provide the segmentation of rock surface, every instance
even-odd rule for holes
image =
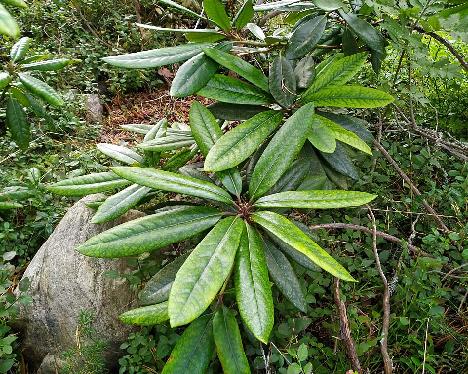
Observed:
[[[86,94],[85,96],[86,118],[89,122],[95,122],[99,123],[102,122],[103,118],[103,105],[102,105],[98,94]]]
[[[108,345],[105,356],[110,367],[115,366],[120,355],[119,346],[126,338],[131,328],[122,324],[117,318],[119,314],[131,308],[136,296],[129,288],[128,284],[120,278],[114,280],[105,274],[109,272],[124,272],[129,269],[125,260],[103,259],[90,258],[79,254],[74,248],[91,237],[113,226],[140,216],[141,212],[131,211],[117,221],[102,225],[96,225],[89,223],[93,213],[85,204],[96,200],[100,195],[92,195],[82,199],[70,208],[48,240],[40,248],[24,273],[23,278],[29,278],[31,284],[27,294],[33,298],[33,303],[22,307],[18,324],[21,335],[23,354],[32,370],[37,370],[45,357],[61,357],[62,353],[77,346],[77,328],[80,312],[85,311],[95,314],[93,327],[96,331],[95,337],[106,341]],[[44,374],[48,370],[40,370]]]

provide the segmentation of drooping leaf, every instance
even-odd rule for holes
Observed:
[[[91,221],[92,223],[99,224],[113,220],[119,217],[138,204],[151,190],[149,187],[142,187],[136,184],[134,184],[119,192],[109,197],[100,205]]]
[[[274,59],[270,65],[269,76],[269,88],[272,95],[280,105],[286,108],[290,107],[294,102],[296,98],[296,81],[293,68],[289,60],[280,55],[274,58]]]
[[[258,105],[262,105],[269,104],[271,101],[270,97],[263,91],[252,85],[246,83],[235,78],[218,74],[215,74],[205,87],[198,91],[198,95],[223,102],[235,104]]]
[[[20,104],[25,108],[29,107],[30,106],[30,102],[27,95],[26,94],[23,90],[16,86],[11,86],[8,91],[9,95],[15,99]]]
[[[18,146],[22,149],[26,149],[29,144],[31,135],[30,132],[30,125],[28,121],[25,113],[22,106],[15,98],[10,95],[7,101],[6,112],[6,123],[13,139]]]
[[[267,267],[262,239],[256,229],[247,223],[245,223],[246,227],[240,243],[236,259],[236,266],[234,275],[236,294],[236,298],[240,314],[244,322],[255,337],[265,344],[267,343],[273,326],[274,318],[274,311],[273,302]]]
[[[235,120],[246,120],[261,112],[269,110],[269,108],[262,106],[233,104],[218,102],[208,106],[208,109],[212,112],[215,117],[219,119],[232,121]]]
[[[213,22],[223,30],[227,32],[231,29],[231,25],[230,20],[226,12],[225,8],[223,4],[220,0],[203,0],[204,10],[209,19]]]
[[[139,295],[140,302],[145,305],[160,303],[169,299],[169,294],[177,272],[185,261],[189,254],[183,254],[170,263],[165,266],[148,281]]]
[[[67,66],[80,62],[82,60],[75,59],[61,58],[49,60],[33,62],[27,64],[23,64],[22,67],[24,70],[41,71],[55,71],[60,70]]]
[[[208,109],[198,102],[194,102],[191,107],[189,115],[192,134],[203,155],[206,156],[219,138],[223,135],[222,131],[213,115]],[[239,171],[233,168],[221,172],[217,172],[217,174],[223,184],[228,190],[230,192],[238,196],[240,195],[242,188],[242,180]]]
[[[316,119],[323,125],[330,129],[333,133],[334,138],[359,150],[368,154],[372,155],[372,151],[368,145],[357,135],[353,132],[346,129],[329,119],[316,114]],[[323,151],[323,150],[316,147],[320,150]]]
[[[191,58],[179,67],[170,89],[171,96],[178,97],[185,97],[194,94],[205,86],[217,71],[218,64],[208,57],[203,52]]]
[[[166,321],[169,319],[168,310],[168,302],[163,302],[158,304],[141,307],[134,309],[128,311],[120,315],[119,318],[123,323],[135,325],[146,326],[152,326]]]
[[[24,87],[33,94],[36,95],[51,105],[57,107],[62,106],[64,103],[63,99],[60,96],[54,89],[44,82],[26,73],[19,73],[19,78]]]
[[[340,9],[339,12],[340,16],[345,20],[349,27],[372,51],[372,58],[371,60],[374,71],[378,74],[382,62],[386,55],[385,46],[385,40],[383,37],[374,27],[364,20],[360,18],[355,14],[347,13]]]
[[[0,72],[0,90],[2,90],[10,84],[13,79],[13,78],[9,73],[5,71],[6,72]]]
[[[215,314],[213,322],[213,330],[215,343],[217,354],[222,366],[224,374],[250,374],[251,372],[243,346],[239,328],[235,317],[232,311],[225,307],[221,307]]]
[[[10,51],[10,58],[12,62],[17,62],[23,59],[28,51],[32,41],[32,39],[28,37],[21,37],[13,46]]]
[[[116,167],[112,169],[116,174],[137,184],[159,190],[167,191],[199,197],[222,202],[231,205],[233,202],[228,192],[212,183],[167,171],[150,168],[122,167]]]
[[[259,88],[266,92],[269,92],[268,78],[264,75],[262,71],[241,58],[214,48],[205,48],[204,53],[219,64],[234,72]]]
[[[236,15],[233,21],[235,26],[238,30],[240,30],[246,26],[252,19],[254,17],[254,13],[253,4],[252,0],[246,0]]]
[[[145,151],[153,151],[160,152],[179,149],[185,147],[195,144],[195,140],[189,135],[167,135],[167,136],[155,138],[155,139],[143,142],[138,144],[137,147]]]
[[[18,25],[16,21],[2,4],[0,4],[0,34],[6,35],[15,38],[19,37],[20,33],[20,30]]]
[[[307,88],[315,78],[315,64],[314,59],[312,55],[308,55],[299,60],[294,69],[295,79],[296,77],[296,83],[297,87],[302,88]]]
[[[263,41],[265,40],[266,36],[263,31],[257,24],[249,22],[246,26],[246,30],[247,29],[257,38]]]
[[[307,305],[304,294],[296,275],[289,261],[284,254],[272,245],[271,243],[267,242],[265,253],[268,269],[271,277],[278,288],[285,297],[298,309],[305,313],[307,309]]]
[[[310,258],[316,264],[334,276],[343,280],[350,281],[355,281],[353,277],[331,256],[323,249],[306,235],[290,221],[286,218],[276,213],[268,211],[255,212],[252,216],[252,220],[289,245]]]
[[[181,326],[190,322],[202,314],[214,299],[231,271],[244,227],[243,221],[237,217],[229,217],[221,220],[197,246],[191,253],[178,272],[172,286],[169,298],[169,309],[171,327]]]
[[[278,126],[282,120],[282,116],[281,112],[269,110],[258,114],[228,132],[218,139],[207,155],[205,162],[205,170],[212,171],[216,171],[228,169],[238,165],[252,154]]]
[[[318,190],[316,191],[292,191],[282,192],[262,197],[253,204],[258,208],[275,208],[279,207],[296,208],[321,209],[330,209],[350,207],[354,207],[366,204],[376,198],[376,195],[370,194],[365,192],[334,190]]]
[[[139,154],[132,150],[126,147],[112,144],[104,143],[97,143],[97,149],[104,154],[116,160],[124,163],[130,165],[137,165],[143,162],[143,158]]]
[[[328,153],[332,153],[336,148],[336,142],[334,132],[322,121],[318,115],[315,115],[313,121],[308,138],[311,143],[316,148],[322,152]]]
[[[304,22],[298,27],[294,31],[289,41],[289,45],[286,51],[288,58],[293,59],[299,58],[304,56],[313,50],[321,38],[326,26],[327,20],[325,16],[318,16]]]
[[[116,56],[110,56],[102,58],[103,61],[108,63],[113,66],[132,69],[153,68],[187,60],[201,53],[203,48],[209,47],[210,43],[189,43],[189,44],[146,51]]]
[[[251,198],[255,199],[267,192],[280,178],[283,174],[290,166],[300,151],[307,137],[311,124],[314,113],[314,104],[306,104],[300,108],[290,117],[286,121],[283,125],[277,132],[269,143],[256,164],[249,183],[249,193]]]
[[[57,194],[65,196],[83,196],[95,193],[104,192],[126,186],[130,184],[128,180],[121,178],[113,172],[101,172],[99,173],[93,173],[86,175],[65,179],[51,185],[47,186],[47,189]]]
[[[337,59],[332,62],[318,74],[313,82],[303,95],[304,100],[307,101],[307,96],[327,86],[340,86],[345,84],[356,75],[363,66],[366,59],[366,52],[344,57],[340,59]]]
[[[330,106],[337,107],[360,108],[374,108],[388,105],[390,103],[395,99],[389,94],[385,92],[371,88],[354,85],[349,85],[347,86],[333,86],[325,88],[301,98],[302,102],[314,102],[316,106]]]
[[[155,214],[133,220],[120,225],[116,226],[93,237],[78,247],[78,251],[85,255],[93,257],[114,258],[139,255],[140,254],[158,249],[170,244],[184,240],[204,231],[216,224],[222,215],[215,208],[192,206],[183,206],[170,210],[162,211]]]
[[[208,315],[199,318],[193,322],[189,326],[178,340],[175,347],[172,352],[163,369],[161,374],[205,374],[214,352],[215,346],[213,336],[212,317]]]
[[[346,151],[346,148],[341,144],[337,142],[335,150],[333,153],[325,153],[321,152],[321,157],[326,160],[327,164],[335,170],[342,174],[347,176],[353,179],[358,179],[358,172],[354,166],[351,159]]]

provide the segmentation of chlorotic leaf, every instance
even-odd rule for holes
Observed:
[[[19,37],[20,33],[20,30],[18,25],[16,21],[2,4],[0,4],[0,34],[6,35],[15,38]]]
[[[327,153],[331,153],[335,151],[336,147],[336,141],[334,132],[322,121],[320,116],[314,115],[313,121],[308,138],[312,145],[320,151]]]
[[[121,178],[113,172],[102,172],[98,173],[92,173],[87,175],[75,177],[59,181],[59,182],[47,186],[47,189],[57,194],[65,196],[83,196],[95,193],[104,192],[126,186],[130,184],[128,180]]]
[[[330,209],[350,207],[354,207],[366,204],[376,198],[376,195],[370,194],[365,192],[334,190],[317,190],[315,191],[287,191],[265,196],[256,201],[254,205],[258,208],[276,208],[280,207],[295,208],[322,209]]]
[[[146,326],[152,326],[166,321],[169,319],[167,307],[168,307],[168,302],[163,302],[163,303],[137,308],[126,312],[120,315],[119,318],[123,323],[135,325]]]
[[[244,322],[255,337],[265,344],[268,342],[274,321],[274,311],[272,295],[265,255],[265,248],[261,237],[257,230],[247,223],[245,223],[246,227],[240,243],[236,259],[235,279],[236,298],[240,314]]]
[[[394,101],[394,98],[389,94],[380,90],[359,86],[347,85],[349,86],[333,86],[325,88],[301,98],[301,102],[314,102],[316,106],[329,106],[336,107],[359,108],[373,108],[385,106]]]
[[[265,112],[259,113],[228,132],[218,139],[207,155],[205,162],[205,170],[212,171],[218,171],[228,169],[238,165],[249,157],[266,139],[278,126],[283,118],[281,112],[269,110]]]
[[[196,43],[190,44],[189,44],[146,51],[123,55],[106,57],[102,58],[103,61],[108,63],[113,66],[132,69],[153,68],[162,66],[187,60],[201,53],[202,49],[211,46],[207,43]]]
[[[213,332],[217,354],[222,366],[224,373],[241,374],[250,374],[251,372],[243,346],[240,331],[235,317],[232,311],[225,307],[221,307],[215,314],[213,322]]]
[[[133,220],[114,227],[93,237],[78,247],[78,251],[83,254],[92,257],[115,258],[137,255],[158,249],[170,244],[184,240],[204,231],[213,226],[221,218],[221,214],[215,208],[192,206],[182,206],[171,210],[162,211],[155,214]]]
[[[237,217],[230,217],[222,219],[197,246],[191,253],[178,272],[172,286],[169,298],[169,313],[171,326],[175,327],[187,324],[202,314],[214,299],[231,271],[244,227],[243,221]]]
[[[214,353],[215,347],[213,336],[212,317],[207,315],[199,318],[193,322],[189,326],[178,340],[175,347],[172,352],[163,369],[161,374],[205,374]]]
[[[252,216],[252,220],[283,241],[300,252],[306,255],[315,263],[322,268],[336,277],[346,281],[355,281],[355,279],[334,259],[323,249],[286,218],[276,213],[268,211],[255,212]]]
[[[251,199],[255,199],[269,191],[292,164],[294,160],[299,153],[307,137],[314,114],[314,104],[306,104],[300,108],[290,117],[286,121],[273,137],[264,151],[256,164],[249,183],[249,192]]]

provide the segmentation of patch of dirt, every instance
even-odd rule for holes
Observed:
[[[107,112],[107,116],[103,124],[99,141],[101,142],[117,144],[123,141],[131,143],[141,139],[140,135],[123,129],[119,126],[126,124],[141,123],[155,123],[163,118],[167,118],[169,123],[178,122],[188,123],[190,107],[193,101],[197,100],[206,105],[210,103],[210,100],[194,96],[180,99],[171,97],[167,88],[151,92],[142,92],[121,96],[116,96],[110,103],[106,105]]]

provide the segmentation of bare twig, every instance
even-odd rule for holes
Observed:
[[[368,234],[372,234],[374,230],[372,230],[367,227],[359,225],[343,223],[331,223],[327,224],[322,224],[310,226],[309,227],[310,230],[328,229],[334,230],[337,229],[347,229],[360,231],[364,232]],[[376,235],[390,242],[402,245],[404,244],[404,241],[396,237],[381,231],[376,231]],[[408,245],[408,249],[415,254],[432,257],[431,255],[423,251],[417,247],[413,245]]]
[[[337,307],[340,321],[340,334],[345,346],[347,355],[351,363],[353,370],[359,373],[363,373],[360,362],[358,358],[356,350],[355,343],[351,335],[347,314],[346,307],[344,303],[340,297],[339,282],[339,278],[334,278],[334,297],[335,303]]]
[[[395,161],[381,144],[374,140],[374,144],[376,148],[380,151],[387,160],[393,167],[404,181],[409,185],[414,194],[418,196],[423,196],[419,190],[413,183],[406,173],[400,168],[396,161]],[[427,202],[423,197],[421,202],[430,215],[433,217],[440,229],[446,232],[450,231],[436,212]]]
[[[392,361],[388,353],[387,345],[390,321],[390,294],[387,279],[382,269],[377,249],[377,234],[375,217],[373,213],[371,208],[369,206],[369,218],[371,219],[373,230],[372,241],[373,253],[375,258],[376,266],[384,286],[383,299],[382,298],[383,306],[383,310],[382,333],[382,337],[380,341],[381,345],[381,353],[383,358],[384,366],[384,374],[390,374],[393,372],[393,368]]]
[[[420,33],[427,35],[438,41],[440,43],[444,45],[449,51],[459,62],[463,68],[467,71],[468,71],[468,65],[467,61],[465,61],[464,57],[454,48],[450,42],[434,32],[427,32],[421,27],[416,25],[413,29]]]

